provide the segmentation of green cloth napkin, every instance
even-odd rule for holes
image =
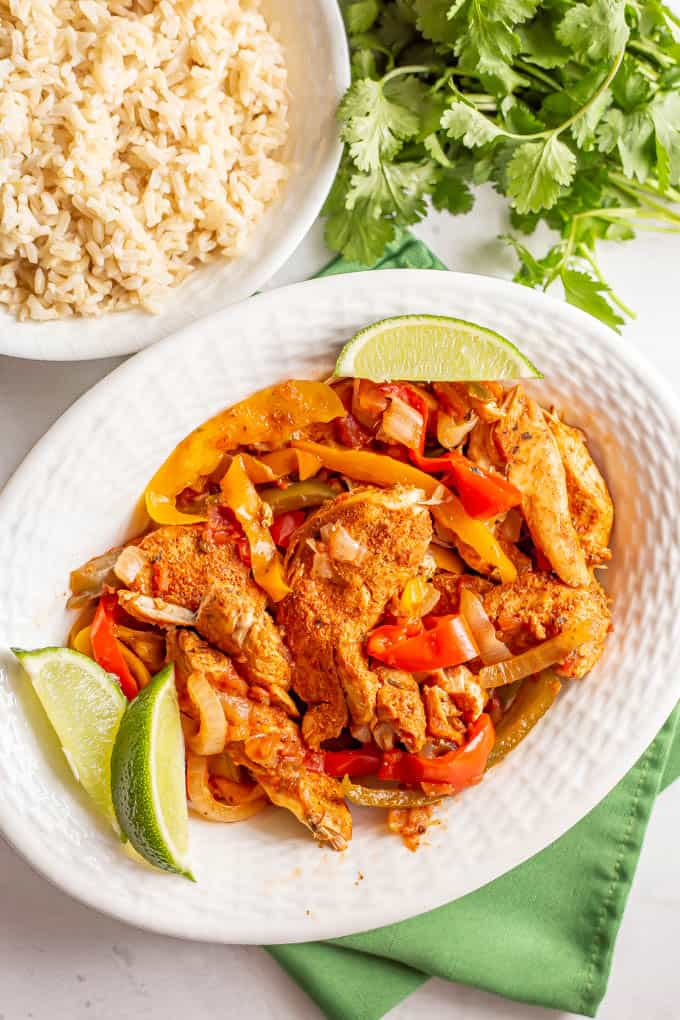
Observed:
[[[606,988],[616,937],[634,875],[644,835],[657,794],[680,775],[680,704],[636,765],[588,816],[540,854],[479,890],[445,906],[403,922],[358,935],[317,943],[268,947],[268,951],[309,994],[330,1020],[377,1020],[433,975],[527,1002],[594,1017]],[[375,268],[446,268],[423,243],[406,234],[399,236]],[[336,258],[320,275],[357,271],[365,267]]]

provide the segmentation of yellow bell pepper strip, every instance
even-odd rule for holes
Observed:
[[[497,764],[522,741],[553,704],[561,687],[561,683],[550,669],[538,675],[524,680],[512,704],[496,727],[496,740],[487,761],[487,769]]]
[[[326,423],[345,413],[342,403],[331,387],[322,382],[289,380],[281,384],[263,390],[223,411],[197,428],[179,444],[149,482],[145,491],[145,500],[147,511],[152,520],[161,525],[189,524],[206,520],[204,515],[184,513],[176,508],[176,498],[184,489],[192,487],[218,467],[224,454],[236,450],[239,446],[261,443],[279,446],[286,442],[292,434],[317,422]]]
[[[257,457],[245,453],[241,454],[249,477],[253,484],[257,485],[270,483],[296,472],[301,481],[311,478],[320,470],[321,462],[314,455],[288,447]]]
[[[514,657],[482,668],[476,677],[482,688],[489,689],[506,685],[542,671],[558,663],[577,648],[593,639],[595,632],[595,622],[589,619],[584,619],[567,627],[557,635]]]
[[[69,646],[79,652],[91,658],[94,658],[91,641],[90,634],[91,627],[89,625],[82,629],[69,640]]]
[[[334,498],[338,495],[338,491],[326,483],[315,479],[292,484],[283,489],[275,487],[260,490],[259,496],[272,508],[275,515],[320,505],[327,500]]]
[[[271,521],[271,512],[261,499],[247,474],[241,456],[235,456],[221,484],[223,499],[233,512],[243,528],[250,548],[252,572],[255,580],[274,602],[281,601],[289,591],[286,580],[282,561],[267,524]]]
[[[504,552],[496,539],[484,523],[469,516],[456,496],[448,490],[435,478],[413,466],[385,455],[363,450],[348,450],[329,447],[305,440],[293,440],[291,446],[315,454],[325,467],[346,475],[350,478],[380,486],[404,485],[422,489],[429,498],[442,489],[446,502],[430,507],[434,517],[444,526],[452,530],[486,562],[497,569],[501,580],[505,583],[515,581],[517,574],[516,569]]]

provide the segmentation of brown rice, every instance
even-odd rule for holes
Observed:
[[[20,319],[46,320],[71,315],[90,315],[137,306],[155,312],[164,293],[187,277],[197,265],[217,257],[236,257],[244,251],[250,233],[287,173],[278,153],[287,137],[286,71],[282,51],[259,10],[257,0],[0,0],[0,301]]]

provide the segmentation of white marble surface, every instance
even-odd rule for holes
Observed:
[[[165,1020],[182,1015],[197,1020],[232,1013],[236,1001],[239,1020],[314,1020],[322,1015],[266,954],[258,949],[197,944],[147,934],[86,910],[34,874],[7,846],[0,841],[0,1020]],[[680,932],[680,888],[676,851],[680,825],[680,782],[660,797],[654,812],[617,945],[609,990],[599,1013],[600,1020],[676,1020],[680,990],[677,949]],[[680,239],[667,235],[607,248],[602,261],[607,274],[627,302],[638,311],[638,321],[627,327],[621,343],[632,343],[642,350],[680,393],[680,326],[676,308]],[[33,444],[68,405],[119,362],[115,360],[61,365],[0,358],[0,486]],[[507,228],[501,203],[492,194],[484,194],[478,214],[458,219],[433,214],[417,231],[452,269],[511,276],[513,260],[494,236]],[[418,1020],[434,1016],[468,1020],[547,1020],[557,1014],[433,979],[389,1014],[391,1020]],[[306,278],[326,261],[320,230],[316,228],[271,285]]]

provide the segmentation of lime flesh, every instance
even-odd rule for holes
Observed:
[[[154,677],[129,705],[119,728],[111,760],[111,791],[117,819],[124,834],[137,852],[151,864],[163,870],[183,875],[194,880],[188,865],[188,814],[185,787],[185,764],[184,743],[174,677],[174,667],[170,664]]]
[[[531,378],[541,378],[541,373],[509,340],[486,327],[459,319],[430,315],[407,315],[382,320],[359,331],[344,346],[336,362],[335,376],[361,378],[379,382],[394,380],[431,381],[474,381]]]
[[[115,824],[115,818],[110,789],[110,762],[116,734],[127,703],[116,679],[85,655],[71,649],[51,647],[32,651],[12,649],[29,679],[59,739],[73,773],[102,812]]]

